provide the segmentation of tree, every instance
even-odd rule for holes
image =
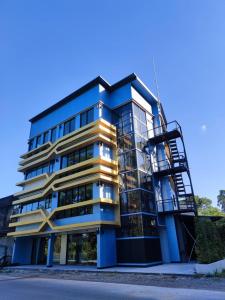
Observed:
[[[212,206],[212,200],[206,197],[203,197],[195,196],[195,201],[197,206],[198,212],[199,215],[208,216],[225,216],[225,214],[217,207]]]
[[[196,252],[198,260],[201,263],[211,263],[219,260],[224,258],[225,254],[224,253],[224,245],[220,235],[216,226],[209,218],[196,218],[196,227],[195,225],[196,231]]]
[[[217,197],[217,205],[220,206],[222,211],[225,212],[225,190],[221,190],[220,189],[219,194]]]

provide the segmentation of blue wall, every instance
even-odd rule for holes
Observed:
[[[116,238],[115,229],[109,229],[103,228],[105,229],[100,229],[98,233],[97,234],[97,267],[100,268],[115,266],[117,262],[116,255]]]
[[[33,123],[32,124],[30,134],[30,138],[31,138],[48,129],[55,126],[83,110],[84,110],[98,102],[100,98],[99,93],[99,85],[95,85],[97,86],[93,88],[81,95],[72,100],[65,105],[57,109],[40,119]]]
[[[14,248],[13,247],[12,263],[26,264],[30,264],[31,262],[32,244],[32,237],[20,237],[15,239]]]

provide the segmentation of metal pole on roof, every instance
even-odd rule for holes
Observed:
[[[156,93],[158,102],[160,105],[160,100],[159,89],[157,77],[156,66],[155,60],[153,55],[153,66],[154,76],[154,80],[156,88]]]

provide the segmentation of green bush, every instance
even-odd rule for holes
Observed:
[[[220,235],[220,237],[222,241],[224,249],[224,253],[225,251],[225,218],[221,218],[221,219],[215,222],[217,228]]]
[[[211,263],[219,260],[225,258],[224,243],[221,237],[219,230],[214,222],[213,222],[208,218],[196,218],[195,224],[196,232],[196,253],[198,261],[198,262],[203,263]]]

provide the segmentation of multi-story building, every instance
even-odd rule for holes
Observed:
[[[50,266],[55,263],[65,264],[88,263],[97,264],[98,268],[109,267],[118,264],[143,265],[174,261],[178,262],[185,258],[185,244],[181,226],[183,214],[194,214],[195,210],[191,180],[183,140],[181,129],[177,122],[167,123],[162,107],[158,100],[134,73],[112,85],[98,77],[31,119],[31,127],[27,152],[21,156],[19,171],[24,173],[24,180],[16,185],[23,187],[21,191],[17,193],[10,225],[15,230],[8,235],[15,237],[13,262],[24,264],[46,264]]]
[[[11,237],[7,237],[7,234],[13,229],[9,228],[10,217],[12,213],[12,207],[13,209],[12,203],[14,199],[13,195],[11,195],[1,198],[0,199],[0,267],[7,262],[10,262],[12,254],[13,244],[13,238]]]

